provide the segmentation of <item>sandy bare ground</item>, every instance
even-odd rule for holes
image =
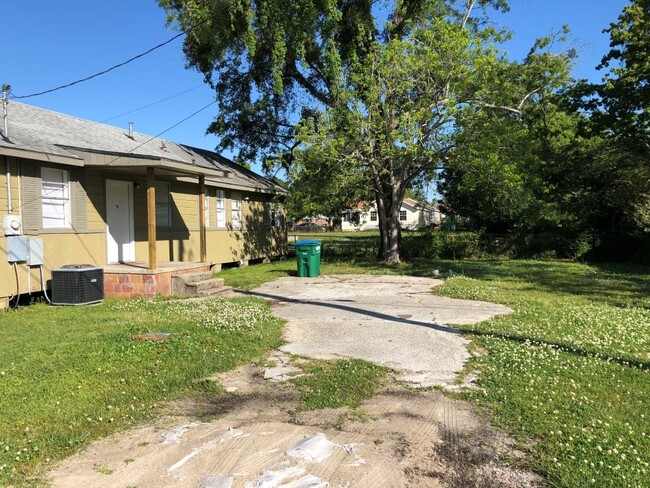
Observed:
[[[297,412],[298,393],[291,384],[265,380],[263,367],[247,366],[216,377],[231,393],[191,398],[168,406],[164,415],[155,423],[94,443],[84,452],[67,460],[50,474],[54,487],[190,487],[219,488],[414,487],[480,486],[517,487],[534,486],[534,477],[504,464],[501,455],[518,456],[506,437],[477,417],[467,405],[449,399],[436,390],[414,391],[393,383],[357,410],[347,408]]]
[[[444,324],[482,320],[509,310],[497,305],[432,297],[430,290],[437,280],[397,277],[346,277],[306,279],[281,279],[254,292],[273,301],[275,313],[288,319],[282,351],[273,351],[266,365],[249,365],[212,378],[223,385],[228,393],[196,396],[167,406],[156,422],[92,444],[86,451],[65,461],[49,474],[55,487],[125,487],[282,488],[467,487],[535,487],[536,477],[511,467],[519,456],[508,439],[474,414],[470,407],[431,389],[412,390],[408,385],[449,384],[468,356],[465,339]],[[355,411],[349,408],[299,412],[298,392],[288,379],[295,371],[296,354],[327,358],[360,357],[390,366],[396,370],[395,381]]]

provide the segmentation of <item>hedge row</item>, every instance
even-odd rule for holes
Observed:
[[[605,236],[594,236],[587,234],[550,234],[495,235],[473,232],[434,231],[420,234],[404,235],[404,246],[407,258],[448,259],[458,259],[488,257],[527,258],[554,258],[585,259],[597,261],[623,261],[641,264],[650,264],[650,236],[609,235]]]
[[[423,232],[403,232],[403,246],[404,254],[407,259],[459,259],[492,257],[513,258],[584,259],[596,261],[622,261],[650,265],[650,236],[632,236],[622,235],[594,236],[579,233],[553,234],[549,233],[497,235],[478,232],[434,230]],[[324,233],[317,236],[323,243],[323,259],[371,259],[376,258],[380,242],[378,234],[338,233],[334,234]]]

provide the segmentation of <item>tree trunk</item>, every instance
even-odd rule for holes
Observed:
[[[396,264],[402,262],[400,222],[399,219],[400,211],[403,198],[399,198],[399,192],[390,192],[390,197],[386,198],[386,194],[377,193],[377,203],[380,233],[380,247],[378,255],[378,259],[389,264]]]

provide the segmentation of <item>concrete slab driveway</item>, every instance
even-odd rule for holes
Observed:
[[[467,324],[486,320],[497,315],[512,312],[508,307],[491,303],[447,298],[433,295],[432,288],[442,284],[443,280],[402,276],[352,275],[339,275],[314,278],[286,277],[266,284],[254,290],[251,294],[272,300],[275,313],[288,321],[285,331],[286,345],[281,348],[284,352],[324,359],[347,357],[361,358],[396,369],[403,380],[418,386],[429,386],[450,383],[468,358],[467,341],[448,324]]]
[[[431,488],[458,486],[534,487],[530,475],[503,465],[500,459],[512,457],[512,442],[475,415],[470,407],[435,390],[414,390],[397,383],[388,385],[354,412],[348,408],[299,411],[299,393],[292,383],[278,381],[291,366],[289,355],[275,350],[268,359],[273,366],[245,365],[212,378],[223,386],[227,393],[180,399],[165,406],[154,423],[94,443],[83,452],[60,463],[48,476],[53,487],[80,488],[91,487],[206,488]],[[468,356],[462,335],[445,324],[477,322],[510,311],[504,306],[438,297],[430,292],[441,280],[395,276],[336,276],[311,279],[284,278],[255,289],[253,294],[270,299],[276,313],[287,319],[285,352],[320,358],[358,357],[389,366],[399,371],[402,378],[416,385],[430,385],[450,382]]]

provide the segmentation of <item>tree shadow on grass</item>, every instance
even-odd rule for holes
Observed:
[[[489,260],[429,261],[418,260],[408,265],[409,270],[413,275],[431,276],[431,270],[437,268],[444,270],[452,269],[454,273],[486,281],[507,281],[531,284],[530,290],[590,297],[613,306],[625,307],[632,305],[650,309],[650,267],[608,263],[586,264],[564,261]]]
[[[553,349],[580,357],[589,357],[601,360],[605,362],[618,364],[622,366],[638,369],[646,371],[650,370],[650,362],[627,357],[609,355],[593,350],[581,348],[558,342],[541,339],[514,334],[491,331],[471,330],[466,330],[462,329],[463,333],[472,336],[494,338],[529,345],[535,347],[545,347]]]

